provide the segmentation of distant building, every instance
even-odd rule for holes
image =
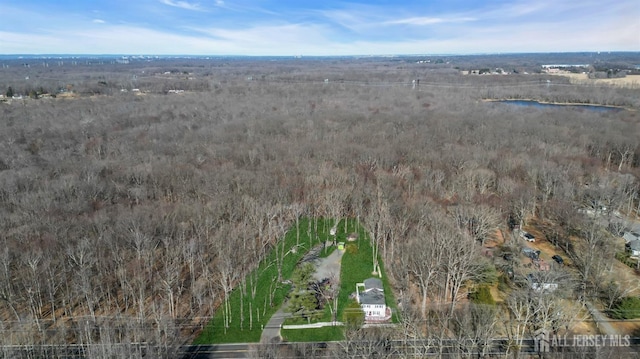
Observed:
[[[552,282],[546,281],[539,277],[532,274],[529,274],[527,277],[531,289],[532,289],[536,292],[552,292],[558,289],[558,284]]]
[[[635,232],[626,232],[623,234],[623,238],[625,241],[625,243],[629,243],[633,241],[640,240],[640,234],[639,234]]]
[[[632,257],[640,257],[640,239],[636,239],[627,243],[626,246]]]
[[[544,69],[556,69],[575,68],[587,68],[591,65],[587,64],[546,64],[540,66]]]

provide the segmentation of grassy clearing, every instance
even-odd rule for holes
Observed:
[[[283,303],[292,286],[277,282],[277,252],[273,250],[268,256],[246,279],[244,292],[239,285],[230,294],[231,321],[229,326],[225,331],[223,311],[219,309],[213,318],[193,344],[251,342],[259,342],[261,336],[262,328]],[[355,285],[372,276],[373,264],[371,241],[364,228],[358,226],[355,219],[349,219],[346,223],[342,220],[338,227],[336,238],[338,242],[346,242],[347,235],[356,231],[359,235],[357,241],[351,243],[356,249],[346,251],[342,258],[340,278],[341,283],[338,304],[337,319],[342,321],[342,314],[349,301],[349,295],[355,291]],[[329,231],[334,224],[334,220],[324,219],[313,220],[301,219],[299,223],[299,232],[294,224],[279,244],[278,253],[287,253],[282,263],[282,280],[290,279],[297,264],[308,250],[330,238]],[[319,329],[295,330],[300,333],[290,334],[291,338],[301,337],[310,339],[299,341],[328,340],[339,340],[342,336],[342,327],[332,327],[328,329]],[[387,305],[396,310],[396,302],[384,271],[384,265],[379,260]],[[331,321],[330,310],[325,307],[323,317],[318,321]],[[332,247],[320,253],[321,258],[328,256],[336,247]],[[305,324],[298,320],[288,319],[285,324]],[[298,248],[295,253],[290,251],[298,244]],[[255,284],[255,296],[250,295]],[[288,341],[298,341],[296,338]]]
[[[299,329],[286,329],[280,330],[284,340],[290,342],[305,342],[328,341],[338,341],[344,339],[343,328],[339,326],[331,326],[327,327],[306,329],[301,330]]]
[[[342,320],[342,316],[345,308],[350,300],[350,295],[356,291],[355,287],[357,283],[361,283],[368,278],[373,277],[373,249],[371,243],[370,237],[363,227],[359,226],[356,231],[357,224],[354,219],[347,222],[347,233],[358,232],[358,240],[349,244],[342,258],[341,265],[341,282],[338,306],[338,320]],[[382,278],[385,295],[385,299],[387,306],[392,307],[394,322],[396,317],[396,301],[384,269],[384,265],[378,256],[378,261],[382,274]]]
[[[239,285],[231,293],[229,299],[231,311],[229,327],[225,331],[224,324],[223,310],[218,310],[212,320],[195,340],[193,344],[248,342],[259,342],[263,327],[282,304],[291,287],[278,282],[277,253],[287,253],[282,262],[282,280],[290,278],[296,265],[308,250],[328,238],[330,229],[334,222],[333,220],[317,219],[318,220],[300,219],[298,232],[295,223],[278,244],[280,247],[278,251],[272,250],[265,260],[246,279],[244,292]],[[299,243],[298,249],[294,253],[290,250]],[[255,286],[255,296],[251,295],[253,286]]]

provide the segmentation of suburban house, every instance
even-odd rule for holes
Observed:
[[[626,246],[632,257],[640,257],[640,239],[634,239],[627,243]]]
[[[635,232],[626,232],[623,234],[623,238],[625,241],[625,243],[629,243],[636,240],[640,240],[640,234],[639,234]]]
[[[558,289],[558,284],[551,282],[546,282],[541,278],[530,273],[527,278],[530,284],[530,288],[536,292],[552,292]]]
[[[391,312],[390,308],[386,307],[382,280],[376,278],[368,278],[362,283],[356,283],[356,298],[362,309],[365,315],[365,322],[369,323],[374,322],[383,322],[389,320],[391,317]]]

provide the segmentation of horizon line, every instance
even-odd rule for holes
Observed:
[[[281,58],[328,57],[340,57],[344,58],[355,57],[406,57],[429,56],[478,56],[501,55],[526,55],[555,54],[610,54],[614,53],[640,54],[640,51],[634,50],[588,51],[571,51],[559,52],[555,51],[512,52],[489,52],[467,53],[426,53],[404,54],[362,54],[340,55],[311,55],[307,54],[289,55],[259,55],[237,54],[159,54],[154,54],[110,53],[22,53],[0,54],[0,57],[119,57],[201,57],[240,57],[253,58],[268,57],[272,58],[277,57]]]

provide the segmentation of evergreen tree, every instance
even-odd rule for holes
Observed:
[[[309,322],[320,317],[323,313],[319,310],[319,302],[315,292],[309,288],[313,282],[313,274],[315,270],[314,266],[310,263],[305,263],[294,272],[292,276],[293,289],[286,309],[296,317],[307,320]]]

